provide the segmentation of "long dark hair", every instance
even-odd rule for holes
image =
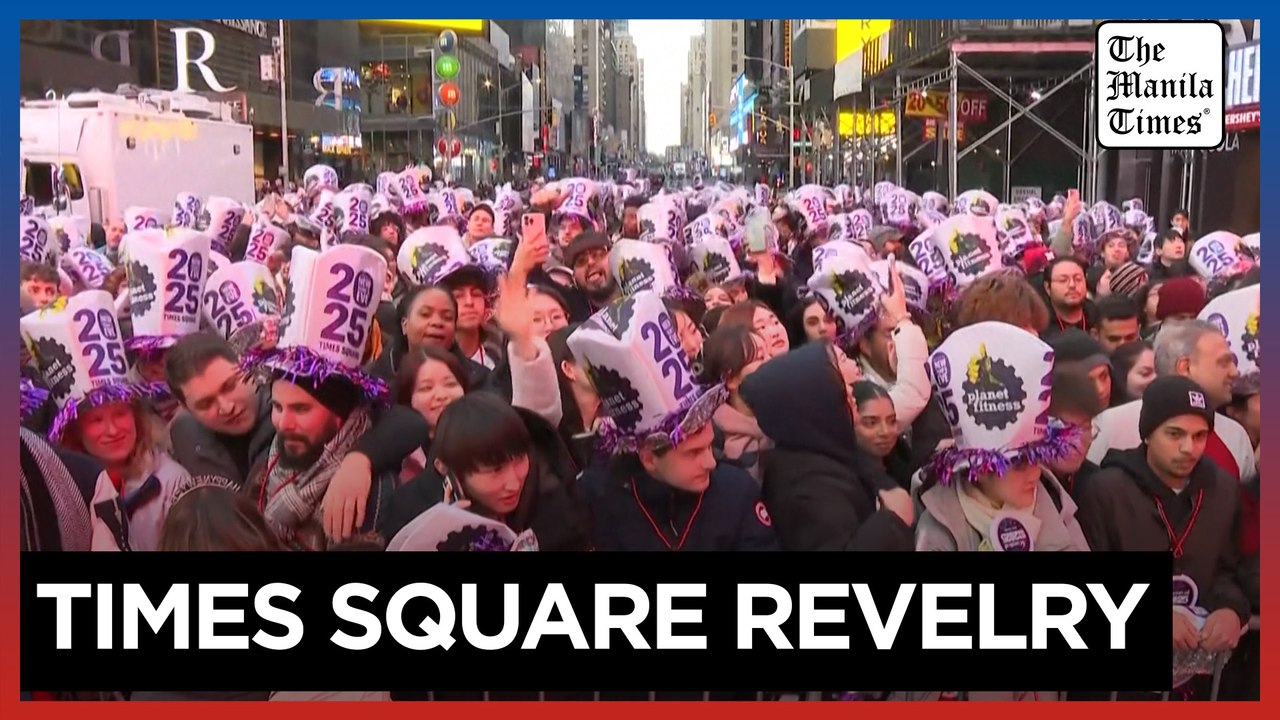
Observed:
[[[464,476],[480,468],[501,466],[521,456],[529,457],[529,468],[517,507],[506,520],[509,527],[518,532],[528,528],[539,486],[539,463],[528,427],[515,409],[500,397],[490,392],[476,392],[463,397],[449,405],[442,414],[433,447],[436,457],[461,484]]]
[[[191,490],[182,495],[167,513],[161,532],[157,549],[161,551],[276,551],[285,549],[268,527],[261,513],[251,500],[229,488],[218,485],[209,485]]]
[[[1110,403],[1112,407],[1141,398],[1132,398],[1128,396],[1127,385],[1127,377],[1137,363],[1138,359],[1144,351],[1153,350],[1153,344],[1147,341],[1140,340],[1126,343],[1116,348],[1111,357],[1112,387],[1112,393]]]

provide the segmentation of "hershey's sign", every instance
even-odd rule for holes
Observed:
[[[1251,129],[1260,127],[1260,41],[1255,40],[1229,48],[1226,61],[1226,123],[1229,130]]]

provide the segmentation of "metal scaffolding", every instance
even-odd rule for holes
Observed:
[[[947,66],[941,69],[901,68],[891,71],[879,79],[882,87],[891,75],[893,86],[889,103],[898,119],[895,130],[893,180],[900,185],[904,182],[904,162],[930,147],[938,151],[937,166],[947,173],[945,188],[953,198],[959,193],[958,180],[959,160],[980,149],[986,150],[1004,167],[1002,200],[1010,196],[1010,167],[1040,136],[1047,134],[1072,151],[1077,159],[1078,186],[1084,199],[1091,202],[1097,199],[1099,159],[1105,150],[1099,148],[1094,128],[1096,108],[1095,87],[1094,43],[1089,41],[971,41],[959,38],[946,43],[939,49],[947,57]],[[959,122],[960,84],[962,78],[975,81],[1007,105],[1008,111],[1004,119],[961,149],[956,130]],[[905,150],[902,136],[907,98],[913,93],[925,92],[936,86],[944,86],[948,93],[946,128],[938,128],[936,140],[926,140],[909,150]],[[1059,119],[1039,117],[1034,111],[1059,91],[1083,80],[1085,87],[1082,141],[1079,145],[1054,127]],[[1006,56],[1016,54],[1036,54],[1083,55],[1084,63],[1066,68],[1040,68],[1034,63],[1003,70],[980,70],[964,58],[976,54]],[[1012,145],[1011,126],[1025,117],[1040,128],[1032,140],[1016,153]],[[1014,82],[1029,80],[1042,84],[1042,89],[1026,104],[1015,99]],[[872,151],[868,186],[878,180],[875,161],[876,139],[873,128],[870,136]],[[873,114],[877,109],[877,81],[868,82],[869,108]],[[1003,133],[1003,149],[990,149],[988,144]]]

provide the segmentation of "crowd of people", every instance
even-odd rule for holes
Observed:
[[[342,188],[332,168],[315,166],[295,193],[269,193],[253,206],[179,192],[171,212],[132,206],[102,225],[40,213],[22,198],[21,510],[23,550],[704,551],[1171,551],[1175,568],[1172,619],[1176,685],[1193,698],[1224,661],[1222,697],[1257,697],[1257,633],[1246,631],[1259,610],[1258,515],[1260,397],[1259,236],[1193,231],[1184,212],[1162,228],[1137,199],[1086,205],[1076,192],[1006,204],[981,189],[950,198],[880,182],[869,188],[807,185],[782,193],[763,185],[664,187],[662,178],[570,179],[478,194],[413,168]],[[1009,693],[1008,697],[1046,699],[1057,693]]]

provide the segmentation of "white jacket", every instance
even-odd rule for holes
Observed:
[[[541,416],[554,426],[559,425],[563,412],[559,390],[557,370],[549,347],[545,340],[536,337],[532,340],[537,348],[537,355],[533,361],[525,361],[516,355],[514,342],[508,343],[507,358],[511,370],[512,388],[512,405],[531,411]]]
[[[929,352],[927,342],[922,330],[912,322],[904,321],[895,328],[892,335],[897,357],[897,381],[891,383],[884,379],[862,358],[859,362],[864,378],[887,390],[893,403],[900,429],[905,432],[926,407],[931,397],[932,389],[926,371]]]
[[[1107,410],[1098,415],[1093,422],[1094,440],[1087,456],[1089,461],[1099,465],[1110,449],[1124,450],[1136,448],[1142,443],[1138,427],[1143,402],[1139,399]],[[1214,431],[1230,451],[1239,467],[1241,480],[1251,478],[1256,470],[1255,454],[1248,434],[1238,422],[1218,412],[1215,416]]]

